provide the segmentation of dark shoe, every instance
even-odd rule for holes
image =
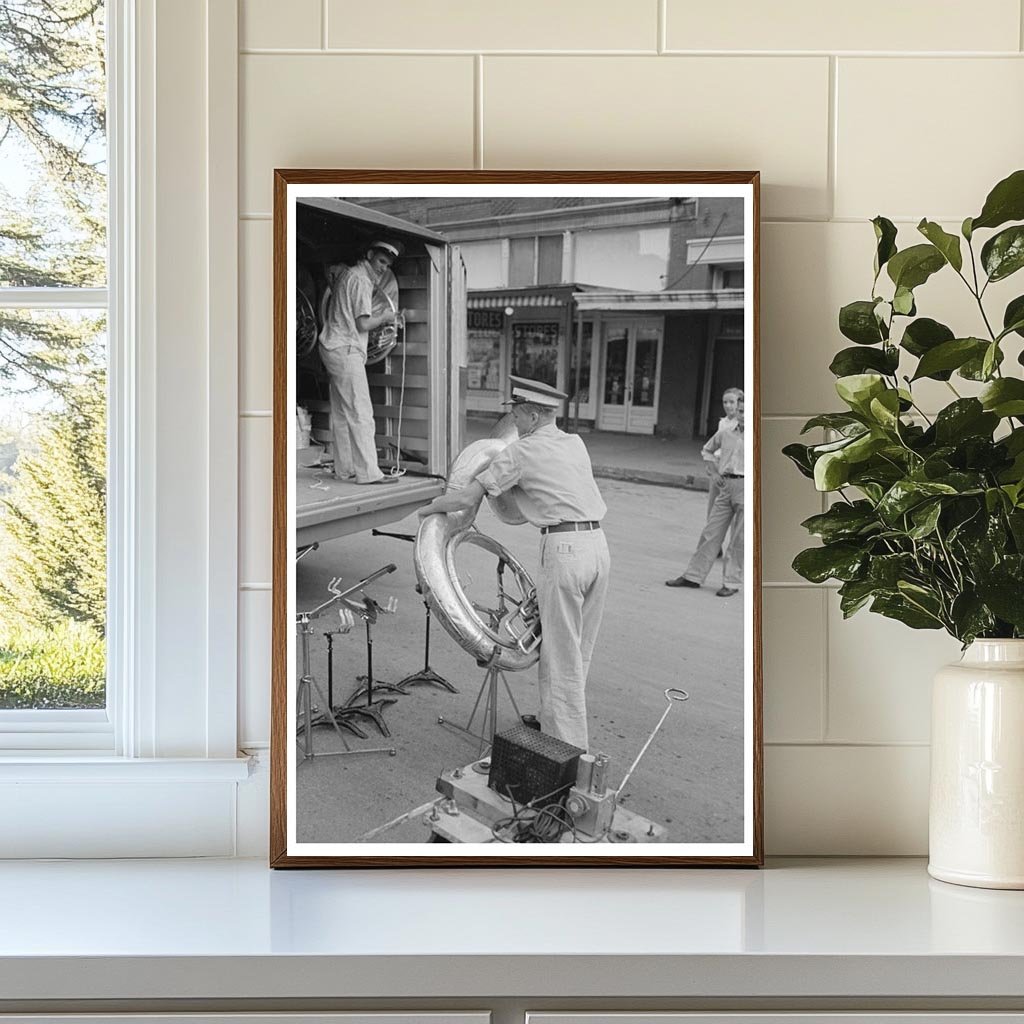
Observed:
[[[535,715],[529,714],[525,714],[521,716],[522,724],[537,731],[542,730],[538,719]]]
[[[730,588],[726,586],[722,586],[716,593],[716,596],[724,598],[730,597],[738,593],[738,588]]]
[[[669,587],[682,587],[699,589],[701,584],[688,579],[683,576],[679,576],[674,579],[665,581],[665,585]]]

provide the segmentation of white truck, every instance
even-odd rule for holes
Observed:
[[[311,445],[296,452],[296,548],[400,520],[442,492],[448,465],[463,443],[466,376],[466,272],[459,249],[436,232],[341,199],[304,197],[296,203],[297,362],[295,406],[307,409],[312,418]],[[369,243],[381,238],[399,241],[404,251],[393,267],[399,290],[399,305],[407,313],[398,344],[382,360],[366,367],[376,422],[378,453],[385,473],[395,467],[405,471],[398,482],[372,487],[337,480],[320,465],[330,456],[328,379],[317,354],[315,339],[329,266],[356,261]]]

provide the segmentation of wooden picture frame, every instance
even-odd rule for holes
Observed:
[[[287,169],[275,171],[271,804],[270,865],[278,867],[762,865],[763,861],[759,359],[759,172],[408,171]],[[424,561],[470,588],[493,578],[486,549],[468,570],[429,548],[416,511],[444,492],[449,463],[498,425],[511,371],[571,396],[559,409],[559,429],[581,435],[609,512],[602,526],[612,552],[611,583],[586,692],[590,758],[578,759],[545,733],[523,728],[523,712],[537,712],[535,670],[501,673],[497,645],[488,664],[452,626],[452,610],[420,572]],[[530,642],[515,632],[536,617],[527,593],[538,530],[494,519],[486,499],[480,514],[509,544],[497,554],[497,609],[470,599],[486,638],[507,630],[524,666]],[[392,481],[370,487],[354,412],[348,434],[332,433],[329,408],[353,410],[360,375],[323,345],[358,356],[357,338],[366,352],[375,449]],[[712,508],[701,486],[707,463],[741,469],[718,481],[729,493],[714,506],[745,525],[722,563],[689,562]],[[741,387],[742,431],[719,407],[722,384]],[[571,558],[588,524],[574,524],[554,539]],[[472,708],[473,741],[449,726]],[[390,310],[401,310],[397,333],[376,337]],[[440,666],[442,679],[384,682]],[[333,468],[355,472],[357,481],[335,479],[328,459],[349,444]],[[679,586],[683,571],[724,585]],[[556,797],[527,799],[557,774]],[[673,705],[664,694],[678,686],[690,701]],[[527,581],[503,574],[521,559]],[[500,736],[491,766],[483,741]],[[422,523],[456,521],[436,514]]]

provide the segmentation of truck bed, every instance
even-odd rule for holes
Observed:
[[[375,485],[359,485],[349,481],[340,481],[316,465],[320,451],[316,447],[296,451],[296,543],[299,547],[395,522],[405,517],[444,491],[444,480],[407,473],[395,483]]]

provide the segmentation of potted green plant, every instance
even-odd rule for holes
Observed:
[[[844,409],[812,417],[803,429],[825,428],[824,444],[789,444],[783,451],[818,490],[834,496],[827,510],[802,524],[822,542],[797,554],[794,571],[813,583],[836,579],[844,618],[866,608],[917,629],[944,629],[963,643],[962,661],[939,672],[933,690],[929,871],[945,881],[1024,889],[1024,604],[1024,355],[1010,357],[1024,334],[1024,293],[1010,301],[998,317],[985,297],[989,286],[1024,269],[1024,170],[1020,169],[993,187],[978,215],[964,220],[958,235],[925,218],[916,227],[922,238],[900,249],[895,224],[880,215],[872,220],[876,240],[872,296],[846,304],[839,312],[839,331],[852,345],[837,352],[830,365]],[[978,313],[976,326],[946,325],[919,313],[914,291],[939,272],[972,294]],[[949,389],[949,402],[933,416],[924,411],[914,388],[927,379]]]

